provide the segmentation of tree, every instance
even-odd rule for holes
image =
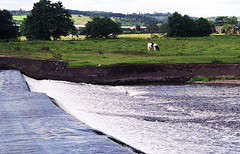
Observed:
[[[191,19],[190,17],[186,15],[182,16],[182,15],[175,12],[170,18],[169,16],[168,29],[168,35],[172,37],[189,37],[204,36],[208,36],[211,34],[213,25],[207,20],[203,18],[196,20]]]
[[[60,2],[53,3],[52,4],[50,0],[40,0],[39,2],[35,3],[30,15],[28,15],[26,19],[23,22],[22,28],[20,29],[25,30],[26,37],[29,39],[50,40],[52,36],[54,41],[55,40],[61,36],[65,36],[69,34],[74,28],[73,23],[71,19],[71,16],[68,11],[64,9],[62,3]]]
[[[151,33],[151,38],[152,38],[154,33],[158,32],[160,28],[158,27],[156,23],[152,22],[150,22],[147,26],[147,31]]]
[[[15,38],[18,36],[18,28],[13,21],[12,15],[6,10],[0,10],[0,39],[4,39]]]
[[[172,16],[168,17],[168,36],[173,37],[173,36],[175,37],[182,36],[182,30],[184,29],[183,24],[184,26],[184,22],[182,16],[182,15],[177,12],[175,12]]]
[[[159,31],[161,33],[167,33],[168,28],[167,25],[168,24],[164,24],[160,26]]]
[[[112,20],[108,17],[93,17],[93,20],[88,22],[85,26],[85,27],[81,33],[86,35],[86,37],[95,38],[109,38],[110,33],[111,34],[115,37],[117,35],[122,33],[122,30],[119,25]]]
[[[234,17],[220,16],[222,17],[217,17],[215,21],[215,25],[218,26],[222,26],[226,24],[229,24],[234,25],[232,24],[237,25],[238,23],[237,18],[233,16]]]
[[[183,26],[183,31],[182,29],[183,33],[183,36],[186,37],[191,37],[196,36],[196,25],[195,21],[188,16],[186,15],[183,16],[183,21],[184,25]]]
[[[213,23],[209,22],[208,20],[203,18],[199,18],[199,20],[195,20],[196,29],[195,34],[197,36],[209,36],[212,32],[212,28],[214,27]]]
[[[173,15],[168,18],[168,35],[171,37],[186,37],[193,36],[194,29],[195,25],[194,20],[192,19],[188,16],[187,15],[183,16],[177,12],[176,11]]]

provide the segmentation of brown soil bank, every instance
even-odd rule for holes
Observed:
[[[62,80],[76,82],[94,83],[103,84],[113,84],[111,85],[122,84],[147,83],[152,82],[184,82],[195,76],[207,76],[212,75],[216,77],[220,77],[227,76],[235,77],[240,76],[240,64],[123,64],[108,66],[96,66],[74,67],[67,67],[66,62],[62,61],[32,59],[16,58],[12,57],[0,56],[0,69],[18,69],[24,74],[31,77],[38,79],[49,79]]]

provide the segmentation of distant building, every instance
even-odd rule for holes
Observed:
[[[221,34],[225,31],[222,29],[222,26],[215,26],[216,35],[217,34]]]
[[[122,29],[131,30],[136,30],[136,26],[121,26]],[[146,31],[147,27],[145,26],[140,26],[140,29],[144,31]]]
[[[84,25],[74,25],[76,28],[76,29],[80,30],[78,29],[83,28],[86,26]]]
[[[223,26],[215,26],[215,30],[217,34],[221,34],[226,32],[227,31],[221,27]],[[239,30],[238,32],[239,28],[236,26],[234,27],[228,31],[227,32],[228,33],[235,34],[239,34]]]
[[[136,26],[121,26],[122,29],[130,29],[131,30],[136,29]]]
[[[239,34],[239,30],[238,32],[239,28],[236,26],[234,27],[228,31],[228,33],[237,34]]]

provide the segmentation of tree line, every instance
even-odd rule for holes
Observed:
[[[214,24],[207,20],[208,19],[201,18],[194,20],[188,16],[186,15],[183,16],[177,12],[175,12],[172,16],[168,18],[168,36],[173,37],[194,37],[209,36],[212,32],[213,27],[214,29]]]
[[[26,39],[49,40],[55,40],[63,36],[68,35],[76,30],[69,11],[64,8],[61,2],[51,3],[51,0],[41,0],[34,4],[33,8],[27,16],[22,23],[20,27],[20,32],[28,38]],[[132,17],[140,18],[144,21],[147,26],[147,31],[151,33],[167,33],[171,37],[188,37],[209,36],[212,32],[215,25],[238,24],[236,17],[220,17],[216,19],[215,24],[203,18],[195,19],[186,15],[182,15],[176,12],[171,15],[169,14],[162,14],[156,13],[151,16],[164,16],[168,17],[168,22],[163,24],[159,27],[157,20],[153,20],[154,17],[148,18],[143,14],[134,14],[128,15]],[[114,21],[108,16],[103,17],[97,16],[92,18],[92,21],[89,21],[85,26],[81,33],[86,35],[86,37],[97,38],[109,38],[111,34],[111,36],[116,37],[117,35],[122,33],[122,29],[120,27],[120,23]],[[0,39],[6,39],[19,36],[19,32],[18,28],[14,22],[13,23],[12,14],[6,10],[0,11]],[[95,13],[103,13],[105,12],[97,11]],[[139,29],[141,25],[137,25],[136,28]],[[21,11],[22,13],[26,13],[27,12]],[[107,13],[110,15],[112,13]]]

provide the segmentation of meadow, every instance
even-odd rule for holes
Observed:
[[[216,36],[204,37],[182,38],[147,38],[151,34],[140,35],[129,37],[125,35],[120,35],[118,39],[97,39],[93,40],[89,39],[83,40],[75,40],[76,36],[72,39],[67,37],[63,37],[66,41],[10,41],[10,43],[0,43],[0,55],[4,55],[18,57],[31,58],[48,59],[63,60],[68,62],[68,66],[96,66],[100,64],[103,65],[111,65],[125,63],[143,64],[162,63],[166,64],[183,63],[240,63],[240,36]],[[160,51],[147,50],[147,42],[154,42],[158,44],[160,48]],[[80,38],[84,38],[82,35]]]

